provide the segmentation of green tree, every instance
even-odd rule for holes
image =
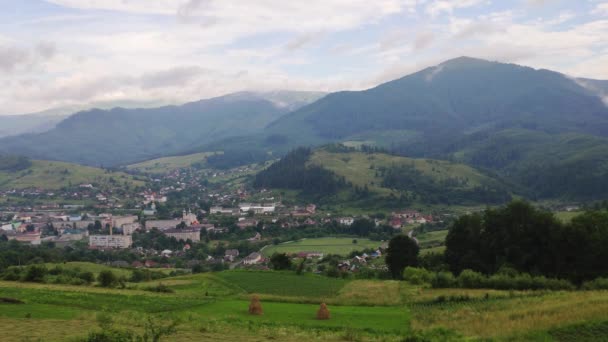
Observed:
[[[285,270],[290,268],[291,266],[291,261],[289,257],[284,253],[276,253],[271,256],[270,261],[271,264],[274,270]]]
[[[97,278],[98,281],[102,287],[113,287],[117,285],[118,284],[118,280],[117,276],[111,271],[109,270],[105,270],[100,272]]]
[[[390,240],[385,260],[393,279],[402,279],[403,270],[408,266],[417,266],[419,249],[418,244],[412,239],[404,235],[399,235],[394,237]]]

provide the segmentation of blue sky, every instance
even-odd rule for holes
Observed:
[[[0,114],[24,113],[65,106],[88,106],[104,104],[122,104],[128,100],[139,104],[180,103],[242,90],[322,90],[365,89],[462,55],[556,70],[574,76],[608,79],[608,0],[375,0],[312,0],[302,1],[262,0],[248,1],[224,0],[0,0]]]

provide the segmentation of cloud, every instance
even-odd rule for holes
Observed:
[[[300,35],[286,44],[285,47],[286,50],[292,52],[300,49],[312,43],[321,39],[325,34],[321,32],[311,32],[313,33],[308,33]]]
[[[433,32],[429,31],[424,31],[417,34],[415,40],[414,39],[413,49],[415,50],[419,50],[423,49],[427,47],[432,43],[435,38],[435,36]]]
[[[141,77],[141,87],[144,89],[161,88],[175,86],[185,86],[205,72],[205,70],[197,66],[189,66],[187,67],[177,67],[167,70],[146,74]]]
[[[591,14],[596,15],[608,16],[608,2],[603,2],[605,3],[600,3],[596,5],[594,9],[592,10]]]
[[[451,14],[454,10],[464,8],[471,7],[479,4],[484,0],[436,0],[429,3],[426,7],[426,13],[432,17],[436,17],[444,12],[450,13]]]
[[[10,45],[0,46],[0,71],[8,72],[12,72],[21,67],[28,68],[32,68],[52,58],[56,55],[57,49],[55,43],[45,42],[40,42],[33,47],[29,48],[20,47],[15,45]]]

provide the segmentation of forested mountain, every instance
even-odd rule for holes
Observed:
[[[597,198],[606,196],[608,173],[608,108],[601,98],[606,87],[606,81],[571,78],[556,72],[463,57],[455,59],[365,91],[334,93],[277,120],[268,127],[266,136],[283,137],[283,146],[266,146],[279,150],[286,146],[319,144],[335,141],[361,141],[382,146],[404,156],[453,160],[496,171],[503,177],[528,189],[527,195],[534,198]]]
[[[55,127],[55,125],[65,119],[66,115],[55,115],[33,114],[28,114],[24,115],[0,115],[0,138],[9,136],[13,136],[28,133],[38,133],[47,131]]]
[[[146,109],[133,109],[115,108],[111,110],[103,110],[95,109],[78,113],[59,123],[56,128],[44,133],[11,137],[0,140],[0,151],[4,151],[36,158],[60,160],[86,164],[110,166],[129,163],[182,152],[197,146],[227,137],[253,134],[263,129],[266,125],[292,109],[320,97],[322,93],[277,92],[273,93],[238,93],[216,98],[189,103],[179,106],[168,106]]]

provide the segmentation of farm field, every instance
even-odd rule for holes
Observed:
[[[335,238],[329,237],[327,238],[318,238],[304,239],[296,241],[284,243],[267,247],[262,251],[265,256],[270,256],[274,253],[287,253],[310,252],[319,252],[327,254],[347,255],[353,251],[361,250],[369,248],[378,248],[383,243],[380,241],[374,241],[362,238]],[[357,244],[353,243],[353,240],[357,240]]]
[[[338,279],[309,275],[298,276],[289,272],[259,271],[225,271],[168,278],[147,283],[130,284],[124,289],[107,289],[94,286],[74,286],[0,281],[0,297],[19,299],[23,304],[0,303],[0,327],[3,341],[43,340],[48,341],[77,341],[92,331],[99,331],[98,318],[103,314],[110,316],[115,328],[141,332],[148,316],[163,322],[177,320],[177,333],[162,341],[270,341],[402,341],[404,337],[412,334],[430,341],[485,340],[576,341],[585,336],[590,341],[600,341],[608,329],[608,291],[549,292],[545,291],[508,291],[477,289],[432,289],[395,281]],[[264,316],[251,316],[246,312],[252,294],[260,295]],[[332,318],[321,322],[314,317],[320,301],[327,302]],[[161,283],[170,288],[173,293],[159,293],[142,290]],[[468,298],[456,301],[439,301],[439,298]]]

